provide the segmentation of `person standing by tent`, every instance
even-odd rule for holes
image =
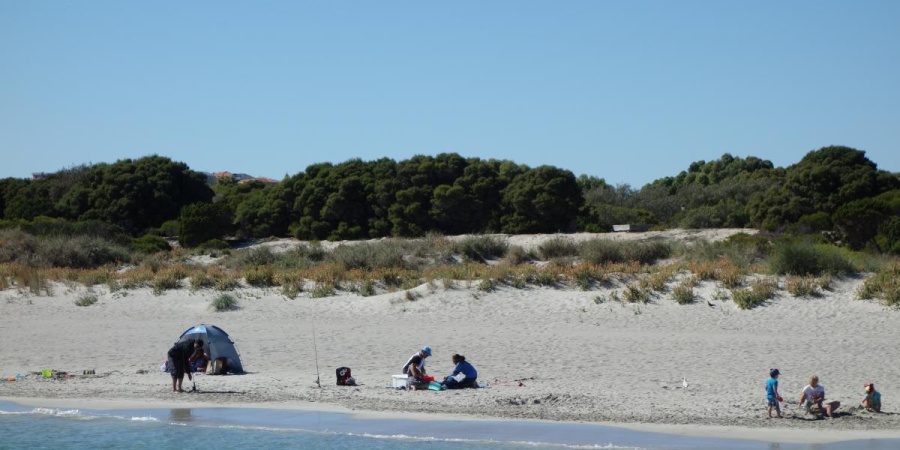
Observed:
[[[170,360],[170,367],[172,379],[172,386],[173,392],[184,392],[182,385],[185,373],[191,381],[192,379],[189,360],[198,348],[202,351],[203,343],[201,340],[186,340],[175,344],[167,353]]]
[[[425,364],[425,359],[432,354],[431,347],[426,346],[413,355],[403,367],[402,372],[403,373],[413,378],[411,386],[414,389],[424,386],[429,384],[422,379],[426,375]]]

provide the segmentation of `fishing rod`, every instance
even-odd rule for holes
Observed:
[[[315,317],[315,313],[312,316],[312,330],[313,336],[314,352],[316,372],[317,377],[316,378],[316,383],[319,388],[321,388],[320,378],[320,374],[318,362],[316,336]]]

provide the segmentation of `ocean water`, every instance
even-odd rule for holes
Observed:
[[[8,402],[0,402],[0,449],[146,449],[151,448],[214,449],[359,449],[363,450],[404,449],[542,449],[575,448],[670,450],[681,449],[719,449],[778,450],[803,449],[829,450],[836,449],[875,450],[900,449],[900,440],[870,440],[811,446],[728,439],[687,437],[625,430],[621,428],[589,424],[500,421],[362,419],[345,414],[289,410],[226,408],[165,409],[102,411],[24,407]]]

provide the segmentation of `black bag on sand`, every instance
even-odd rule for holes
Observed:
[[[351,369],[348,367],[340,367],[336,369],[337,385],[341,386],[354,385],[347,382],[351,377]]]

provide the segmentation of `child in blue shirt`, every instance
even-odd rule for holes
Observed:
[[[779,370],[774,368],[770,370],[770,377],[766,383],[767,403],[767,408],[768,418],[772,419],[772,410],[775,409],[778,418],[783,418],[780,408],[779,402],[783,401],[783,399],[778,393],[778,377],[780,374]]]

